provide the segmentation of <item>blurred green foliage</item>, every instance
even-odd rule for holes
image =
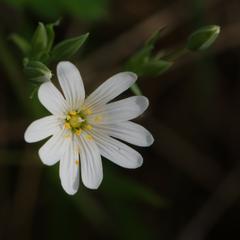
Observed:
[[[31,96],[32,97],[41,83],[51,80],[53,75],[50,69],[52,64],[58,62],[62,60],[68,60],[76,54],[87,39],[89,35],[89,33],[84,34],[77,37],[67,39],[62,41],[54,46],[55,34],[54,27],[58,25],[60,21],[56,21],[55,23],[48,24],[44,24],[39,22],[30,42],[21,36],[16,34],[11,34],[10,38],[18,47],[21,51],[23,55],[23,70],[25,74],[28,79],[34,86]]]
[[[210,48],[217,38],[220,32],[220,27],[216,25],[210,25],[199,28],[195,31],[189,36],[185,45],[179,49],[171,49],[167,51],[164,49],[154,54],[154,48],[162,33],[165,28],[162,28],[154,33],[146,41],[143,47],[134,54],[128,60],[125,65],[125,69],[129,71],[135,72],[138,76],[143,77],[156,77],[163,74],[171,68],[175,61],[187,54],[191,52],[198,52],[206,50]],[[141,90],[136,83],[131,87],[131,89],[135,95],[142,95]]]
[[[85,223],[84,227],[90,225],[96,230],[97,235],[107,237],[107,235],[113,236],[117,239],[158,239],[154,236],[154,232],[149,225],[145,224],[146,219],[142,219],[142,208],[147,207],[157,212],[160,208],[165,207],[169,204],[155,189],[122,174],[117,167],[106,164],[107,160],[103,160],[104,164],[104,180],[102,185],[98,191],[91,191],[81,186],[78,193],[74,197],[67,196],[61,188],[58,173],[58,164],[51,168],[45,168],[44,172],[47,176],[44,180],[43,186],[41,190],[44,194],[43,198],[46,198],[45,209],[50,210],[44,216],[47,223],[43,224],[47,229],[48,239],[64,239],[73,238],[80,235],[81,231],[81,221]],[[107,0],[3,0],[20,10],[29,10],[44,18],[48,18],[52,20],[58,19],[61,15],[66,14],[89,21],[96,20],[107,15]],[[30,56],[31,62],[25,60],[26,67],[31,78],[38,76],[39,72],[44,75],[49,74],[48,69],[49,65],[41,65],[48,62],[49,53],[53,48],[58,53],[62,53],[61,48],[70,42],[62,42],[57,46],[53,47],[54,39],[54,24],[50,24],[44,25],[40,23],[31,42],[16,34],[12,35],[12,39],[20,48],[24,56]],[[162,32],[158,31],[147,40],[142,48],[130,57],[125,69],[136,72],[140,76],[157,76],[170,69],[174,61],[187,52],[185,51],[185,47],[179,51],[175,51],[170,55],[159,55],[159,53],[154,53],[155,46]],[[15,56],[12,55],[3,37],[0,37],[0,55],[6,72],[13,89],[23,105],[30,105],[23,89],[25,87],[20,80],[25,79],[17,69],[19,68],[15,62]],[[36,98],[31,103],[29,114],[35,115],[39,115],[42,109]],[[86,39],[86,34],[69,41],[74,41],[73,53],[75,53]],[[141,90],[134,84],[135,94],[141,94]],[[52,61],[63,59],[62,55],[57,57],[55,56],[59,54],[53,54],[55,57]],[[63,57],[68,58],[71,54]],[[16,75],[20,79],[15,79]],[[92,227],[88,227],[91,231]]]
[[[160,59],[159,55],[153,53],[154,48],[157,41],[160,38],[163,28],[154,33],[145,43],[145,45],[128,60],[125,66],[127,70],[135,72],[138,76],[155,76],[155,77],[163,73],[169,69],[171,67],[172,63],[173,62],[161,59]]]
[[[94,21],[106,16],[107,10],[108,0],[4,0],[9,4],[20,9],[28,9],[38,15],[46,19],[54,20],[58,18],[64,14],[66,14],[89,21]]]

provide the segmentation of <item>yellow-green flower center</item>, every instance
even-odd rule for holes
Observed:
[[[78,115],[72,116],[70,117],[69,122],[70,126],[73,128],[80,128],[83,123],[84,125],[85,120],[77,114]]]
[[[64,125],[65,129],[69,129],[70,130],[77,135],[80,135],[82,131],[82,129],[89,130],[93,129],[92,128],[92,126],[87,123],[87,119],[86,115],[88,115],[84,112],[70,111],[66,117],[65,119],[65,123]]]

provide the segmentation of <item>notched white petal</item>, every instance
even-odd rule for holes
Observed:
[[[106,134],[108,135],[119,139],[134,145],[144,147],[151,146],[154,141],[153,137],[149,131],[140,125],[130,121],[125,121],[127,122],[114,123],[116,124],[97,125],[96,128],[101,130]]]
[[[51,81],[48,82],[46,82],[41,85],[38,91],[38,97],[43,106],[50,112],[55,115],[60,116],[65,116],[69,107],[66,102],[59,90],[55,87]]]
[[[70,106],[72,110],[76,110],[80,108],[84,101],[85,97],[85,92],[84,87],[80,73],[76,67],[76,66],[71,63],[67,61],[62,61],[64,62],[60,62],[57,66],[57,76],[66,99]]]
[[[90,107],[94,109],[96,107],[107,103],[125,91],[137,80],[137,76],[135,73],[131,72],[122,72],[113,76],[107,80],[96,89],[93,93],[88,96],[85,102],[86,107]]]
[[[60,160],[62,153],[66,151],[64,143],[65,141],[69,141],[71,139],[65,139],[64,137],[65,131],[61,130],[63,131],[60,131],[51,137],[39,150],[39,156],[42,161],[45,165],[49,165],[49,166],[53,165]]]
[[[31,143],[39,141],[44,139],[60,131],[60,126],[61,122],[60,121],[56,116],[52,115],[50,116],[44,117],[33,122],[29,125],[25,132],[24,137],[25,141],[29,143]]]
[[[108,136],[101,131],[99,130],[95,130],[94,133],[94,139],[95,139],[100,151],[101,155],[118,165],[122,167],[130,169],[134,169],[140,167],[143,163],[143,159],[141,155],[136,151],[125,144]]]
[[[121,122],[133,119],[137,117],[143,113],[147,108],[149,106],[149,102],[147,98],[143,96],[134,96],[122,100],[107,104],[106,105],[101,107],[97,110],[90,116],[89,117],[89,121],[93,124],[99,123],[102,124],[107,124]],[[95,121],[99,116],[100,120],[101,121]]]
[[[99,150],[94,140],[90,139],[84,132],[80,137],[80,141],[81,147],[80,151],[81,167],[81,174],[83,183],[87,188],[92,189],[97,189],[101,183],[103,178],[103,174],[101,157],[99,151]]]
[[[75,137],[73,137],[72,141],[70,141],[66,142],[65,150],[61,158],[60,163],[59,172],[60,176],[61,184],[66,193],[70,195],[74,195],[77,191],[79,187],[79,154],[76,148],[77,148],[77,143]]]

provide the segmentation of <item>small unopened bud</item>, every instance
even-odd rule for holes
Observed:
[[[42,63],[38,61],[31,61],[24,67],[24,71],[29,79],[31,81],[38,84],[48,81],[50,81],[52,77],[52,73],[51,72],[48,68],[47,66]]]
[[[192,33],[189,38],[187,44],[187,48],[192,51],[202,51],[207,49],[214,43],[220,32],[220,27],[216,25],[209,25],[211,26],[206,26],[199,29]]]

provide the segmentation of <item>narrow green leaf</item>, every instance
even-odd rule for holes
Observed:
[[[77,52],[87,39],[89,35],[89,33],[87,33],[78,37],[72,38],[61,42],[54,47],[51,53],[50,60],[51,61],[55,61],[66,60],[70,58],[77,53]]]
[[[15,43],[18,48],[20,49],[23,54],[24,55],[28,55],[29,51],[30,51],[31,47],[28,41],[19,35],[17,34],[13,34],[10,36],[10,40]]]
[[[216,25],[209,25],[211,26],[206,26],[199,29],[191,34],[188,40],[187,44],[187,48],[192,51],[202,51],[207,49],[214,43],[220,32],[220,27]]]

